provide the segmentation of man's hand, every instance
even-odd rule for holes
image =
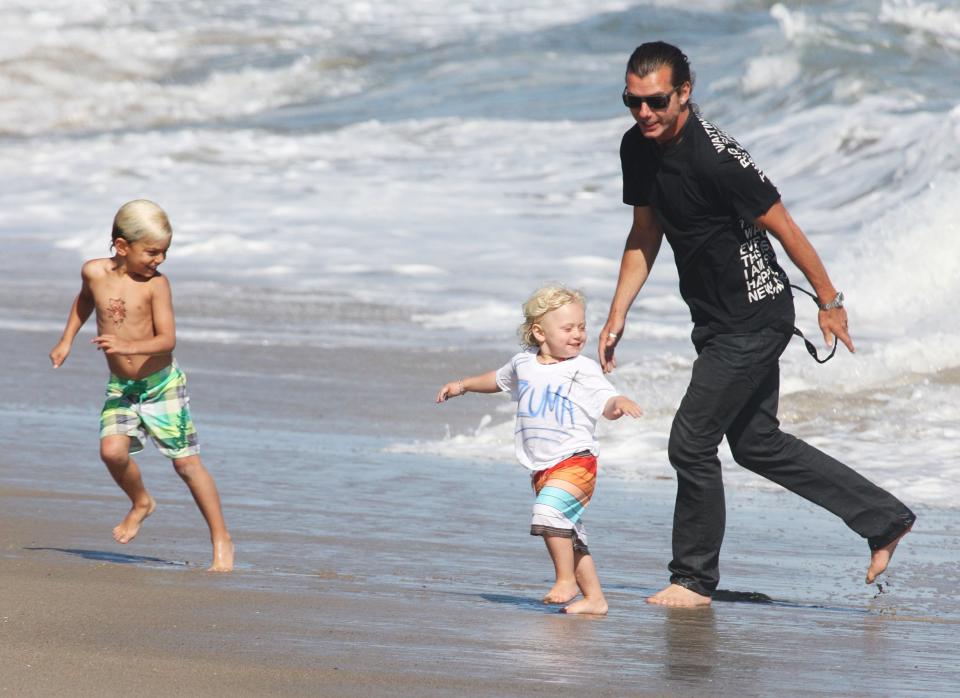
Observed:
[[[611,373],[616,367],[614,351],[623,334],[627,314],[637,295],[646,281],[657,256],[663,237],[656,220],[653,209],[649,206],[633,206],[633,222],[624,248],[617,285],[610,307],[607,321],[600,333],[598,350],[600,363],[604,373]]]
[[[615,349],[622,336],[625,326],[625,322],[621,319],[610,318],[606,323],[600,333],[599,338],[598,347],[599,361],[604,373],[611,373],[616,367],[616,361],[614,355]]]
[[[818,322],[823,334],[824,340],[827,346],[832,346],[835,338],[842,342],[847,348],[849,352],[854,353],[855,349],[852,339],[849,334],[848,329],[848,320],[846,310],[842,307],[829,310],[820,310],[818,314]]]
[[[756,218],[756,224],[761,228],[768,230],[782,245],[790,258],[807,279],[819,300],[818,304],[825,303],[837,295],[837,291],[831,282],[824,266],[812,244],[790,215],[785,206],[779,200],[764,214]],[[848,332],[846,309],[840,307],[829,310],[819,310],[818,322],[827,346],[832,346],[835,337],[845,345],[852,354],[856,350]]]

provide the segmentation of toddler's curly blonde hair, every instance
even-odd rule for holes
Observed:
[[[533,325],[537,323],[549,312],[571,303],[579,303],[585,308],[586,302],[583,293],[575,289],[571,289],[559,284],[548,284],[535,291],[523,305],[524,323],[519,326],[518,334],[524,348],[534,348],[540,346],[533,334]]]

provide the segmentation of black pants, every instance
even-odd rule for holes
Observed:
[[[873,551],[896,539],[916,518],[904,504],[845,465],[808,444],[780,430],[777,415],[779,395],[779,358],[793,335],[773,328],[746,334],[720,334],[698,326],[692,336],[698,355],[693,367],[691,381],[675,417],[671,431],[668,450],[670,462],[677,472],[678,484],[673,526],[673,559],[669,567],[672,582],[704,595],[711,595],[719,582],[719,555],[725,528],[725,507],[721,468],[716,449],[725,434],[736,463],[777,483],[840,517],[850,528],[866,539]]]

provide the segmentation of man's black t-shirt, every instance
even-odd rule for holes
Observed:
[[[791,327],[795,316],[787,275],[780,266],[766,232],[752,222],[780,199],[779,192],[737,142],[691,111],[678,140],[663,147],[643,136],[638,124],[624,134],[620,151],[623,176],[623,202],[631,206],[651,206],[662,231],[674,251],[682,296],[690,308],[693,323],[721,332],[751,332],[766,327]]]

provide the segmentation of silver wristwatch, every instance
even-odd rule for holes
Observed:
[[[834,299],[825,304],[820,304],[818,299],[817,303],[820,309],[826,311],[844,307],[843,306],[844,296],[843,292],[838,292],[834,298]]]

